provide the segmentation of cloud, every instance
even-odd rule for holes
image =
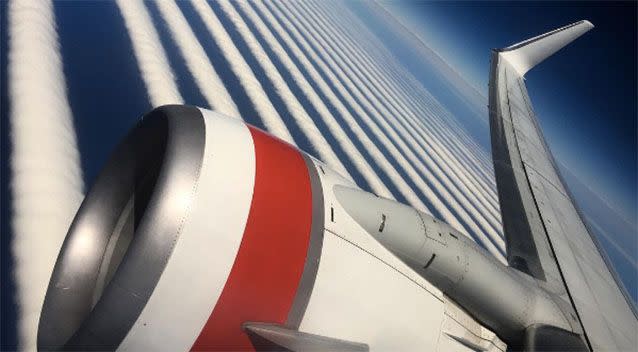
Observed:
[[[257,8],[262,14],[268,23],[270,23],[278,34],[290,49],[293,54],[301,64],[307,73],[307,80],[312,82],[318,86],[318,91],[322,93],[326,98],[328,104],[332,105],[341,117],[350,115],[348,111],[321,76],[312,63],[314,60],[313,54],[308,49],[308,44],[292,26],[289,20],[282,15],[273,7],[267,9],[265,4],[256,2],[250,4]],[[353,167],[357,169],[374,192],[381,196],[389,198],[393,198],[392,194],[376,173],[373,168],[365,159],[361,153],[356,147],[332,114],[322,114],[323,121],[342,149],[352,161]],[[297,41],[303,47],[304,51],[294,42]],[[269,7],[274,4],[267,3]]]
[[[322,25],[316,18],[320,17],[303,10],[301,4],[288,4],[287,8],[290,12],[293,22],[298,21],[307,38],[315,43],[315,50],[319,55],[319,59],[326,63],[336,78],[333,83],[344,88],[344,95],[348,98],[348,102],[374,137],[392,157],[421,194],[430,202],[443,218],[443,220],[462,231],[468,231],[477,236],[483,236],[483,245],[496,256],[503,258],[504,243],[501,236],[494,227],[486,222],[481,212],[475,208],[449,183],[443,185],[403,141],[410,139],[404,129],[398,134],[390,123],[398,127],[397,120],[404,120],[405,116],[389,113],[381,101],[366,87],[366,83],[359,79],[360,72],[355,72],[354,67],[363,67],[364,63],[359,61],[345,48],[332,45],[344,41],[342,35],[331,30],[334,26]],[[405,194],[416,195],[407,185],[400,191],[409,201],[410,197]],[[402,186],[403,179],[393,178],[390,172],[390,176],[397,186]],[[384,96],[383,100],[391,100],[392,96]],[[376,161],[380,166],[384,161]]]
[[[68,102],[52,3],[48,1],[13,1],[8,4],[9,39],[8,76],[12,154],[10,162],[11,172],[12,228],[13,232],[12,247],[15,260],[14,275],[17,286],[17,300],[19,308],[18,337],[20,349],[35,350],[37,329],[41,308],[55,261],[70,224],[83,198],[83,182],[72,114]]]
[[[294,139],[281,117],[268,98],[262,86],[259,82],[232,40],[227,31],[210,7],[204,0],[197,0],[192,3],[198,14],[212,37],[219,47],[226,60],[230,65],[232,71],[240,82],[261,118],[268,131],[278,137],[292,144],[295,144]]]
[[[153,26],[148,12],[143,3],[139,0],[118,0],[117,3],[124,20],[127,29],[133,46],[133,50],[145,84],[151,104],[155,107],[167,104],[182,104],[183,100],[178,90],[172,70],[169,64],[164,50],[160,42],[157,32]]]
[[[247,25],[230,3],[222,0],[218,3],[244,40],[259,64],[263,69],[267,77],[271,82],[297,124],[311,143],[323,161],[348,178],[352,179],[349,173],[337,156],[326,139],[321,133],[306,110],[295,96],[289,87],[290,83],[286,82]],[[289,71],[294,72],[295,84],[302,86],[314,105],[324,113],[329,113],[327,109],[315,95],[310,94],[309,85],[305,81],[283,49],[265,27],[258,19],[253,16],[251,18],[254,24],[261,24],[259,32],[284,64]],[[243,3],[245,9],[247,4]]]
[[[214,68],[201,45],[197,39],[181,11],[175,3],[171,1],[159,1],[154,4],[159,8],[162,17],[167,24],[192,76],[197,84],[199,89],[212,109],[229,116],[239,117],[240,115],[235,104],[223,83]]]
[[[325,33],[325,37],[334,38],[331,43],[337,46],[331,51],[339,57],[335,61],[343,63],[345,74],[353,79],[352,90],[362,89],[357,99],[370,101],[375,107],[366,104],[379,125],[383,126],[384,133],[401,148],[401,152],[422,175],[425,179],[433,185],[435,190],[446,203],[439,206],[451,206],[468,222],[478,222],[482,229],[478,232],[490,234],[490,241],[498,243],[499,251],[503,251],[504,245],[500,231],[500,222],[494,216],[487,222],[487,215],[496,213],[497,208],[487,209],[474,196],[478,191],[471,192],[457,179],[451,170],[442,171],[440,165],[447,166],[445,161],[439,159],[440,164],[433,161],[432,156],[437,156],[425,141],[429,139],[422,136],[415,136],[414,131],[419,127],[414,122],[419,118],[407,112],[411,109],[402,109],[398,101],[404,93],[388,91],[386,87],[392,86],[387,72],[379,72],[375,75],[376,70],[368,59],[369,55],[353,42],[348,41],[348,32],[365,33],[364,27],[357,28],[350,18],[344,18],[341,24],[337,18],[327,24],[325,20],[338,11],[320,12],[317,6],[306,4],[308,13],[321,14],[326,16],[314,16],[316,20],[314,28],[318,29],[316,33]],[[359,42],[374,43],[374,39],[360,38]],[[420,118],[431,120],[437,117],[429,114]],[[377,53],[384,50],[379,42]],[[432,139],[432,144],[439,144],[439,139]],[[434,203],[440,199],[428,199]],[[337,33],[336,28],[342,28],[341,32]],[[471,225],[475,232],[478,227]],[[390,66],[397,66],[396,61]]]

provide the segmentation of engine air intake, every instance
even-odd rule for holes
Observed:
[[[199,109],[186,106],[163,106],[147,114],[116,148],[88,193],[70,227],[55,265],[46,295],[38,328],[38,348],[47,350],[58,349],[84,349],[111,350],[117,347],[139,315],[156,285],[177,240],[180,225],[186,216],[199,177],[205,142],[205,125]]]

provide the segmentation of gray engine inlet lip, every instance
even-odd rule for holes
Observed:
[[[70,227],[55,265],[43,306],[38,329],[38,350],[115,350],[137,319],[157,284],[178,239],[196,191],[205,148],[205,124],[201,112],[195,106],[167,105],[155,109],[147,114],[116,148],[88,193]],[[158,167],[155,183],[138,224],[136,232],[115,274],[93,307],[93,297],[99,271],[109,239],[124,208],[135,191],[135,182],[139,182],[149,167]],[[182,200],[184,206],[176,206],[176,197]]]

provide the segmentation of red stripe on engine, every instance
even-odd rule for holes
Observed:
[[[303,270],[309,244],[312,216],[312,201],[311,186],[307,167],[301,153],[293,147],[255,128],[249,127],[254,142],[256,163],[255,186],[249,215],[241,244],[229,276],[221,295],[206,324],[190,350],[254,350],[249,338],[241,328],[242,323],[249,321],[284,323],[291,307]]]

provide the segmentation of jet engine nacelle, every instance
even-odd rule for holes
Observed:
[[[253,349],[241,327],[247,320],[283,324],[292,319],[305,299],[300,292],[312,232],[324,229],[313,218],[313,184],[309,157],[288,144],[240,121],[207,111],[185,106],[164,106],[150,112],[115,150],[87,195],[71,226],[55,265],[46,296],[39,325],[38,344],[40,349],[113,350],[117,348],[161,350]]]

